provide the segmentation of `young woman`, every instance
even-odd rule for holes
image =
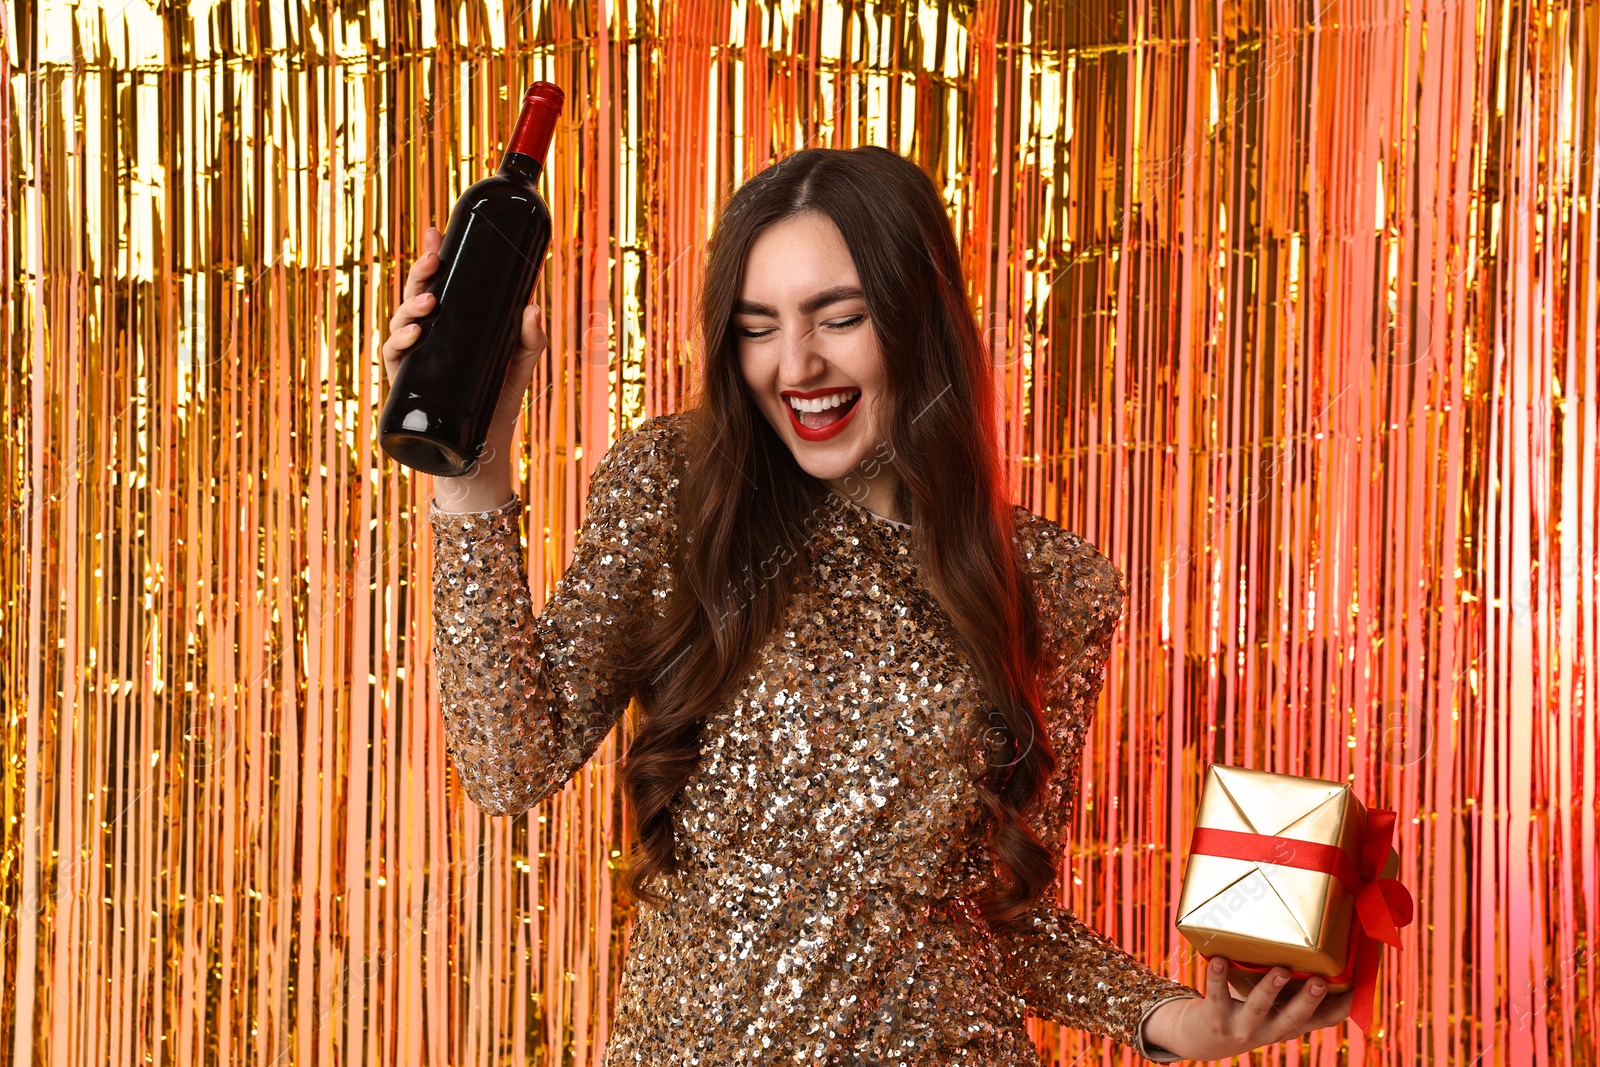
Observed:
[[[509,445],[534,361],[547,345],[538,308],[529,307],[485,453],[473,476],[434,483],[436,660],[449,749],[468,795],[491,814],[519,813],[564,786],[637,697],[642,713],[621,770],[638,837],[625,880],[640,903],[606,1063],[1038,1064],[1023,1018],[1031,1013],[1121,1040],[1154,1061],[1229,1056],[1339,1021],[1350,996],[1323,1001],[1324,982],[1274,1006],[1282,968],[1240,1000],[1212,970],[1205,997],[1140,963],[1052,900],[1083,744],[1125,595],[1120,572],[1082,538],[1007,502],[988,360],[967,301],[953,232],[935,186],[917,165],[883,148],[801,150],[753,177],[728,202],[709,245],[701,306],[702,374],[690,409],[647,419],[612,446],[595,469],[573,561],[539,614],[533,614],[519,539],[523,505],[511,488]],[[383,351],[391,377],[415,337],[441,237],[430,226]]]

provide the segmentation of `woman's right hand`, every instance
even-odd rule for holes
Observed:
[[[444,512],[488,511],[513,499],[511,488],[511,446],[534,365],[547,346],[541,310],[535,303],[524,308],[519,340],[509,363],[497,406],[478,462],[466,475],[457,478],[437,477],[434,484],[436,501]],[[422,333],[416,321],[433,312],[437,299],[424,288],[439,266],[442,235],[431,225],[424,230],[422,241],[423,252],[407,274],[403,300],[390,320],[390,332],[382,347],[383,368],[391,384],[406,353]]]

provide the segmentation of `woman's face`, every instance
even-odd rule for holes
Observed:
[[[807,212],[768,226],[748,251],[742,288],[732,319],[743,376],[759,408],[794,455],[801,468],[878,513],[891,515],[894,480],[888,458],[876,450],[883,439],[884,370],[882,355],[852,259],[839,229],[826,214]],[[846,477],[874,455],[881,463],[874,477],[871,464],[853,480]],[[798,411],[792,399],[809,408],[827,407],[817,412]]]

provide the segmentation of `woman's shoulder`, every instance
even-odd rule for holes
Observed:
[[[684,423],[680,414],[650,416],[617,436],[597,462],[588,481],[585,525],[590,537],[617,538],[647,548],[650,555],[666,559],[676,534],[676,517]]]
[[[1036,588],[1040,593],[1040,606],[1054,615],[1056,625],[1071,629],[1094,630],[1113,625],[1121,618],[1127,589],[1123,573],[1099,548],[1078,534],[1017,504],[1014,508],[1016,542]]]
[[[687,433],[687,412],[674,412],[647,417],[634,427],[621,433],[608,449],[596,467],[593,478],[607,484],[622,483],[632,492],[649,495],[670,494],[680,473]]]
[[[682,454],[687,435],[689,412],[680,411],[648,416],[635,426],[619,435],[608,451],[632,466],[659,465],[672,466]]]

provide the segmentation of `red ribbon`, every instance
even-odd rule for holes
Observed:
[[[1350,1018],[1365,1031],[1370,1029],[1375,983],[1381,942],[1400,948],[1399,928],[1413,922],[1413,900],[1408,890],[1396,879],[1378,877],[1389,853],[1396,822],[1395,811],[1369,808],[1355,862],[1343,849],[1328,844],[1196,826],[1190,844],[1191,854],[1287,866],[1328,874],[1338,879],[1355,900],[1355,930],[1345,969],[1337,975],[1325,976],[1331,985],[1352,982],[1353,994]],[[1229,961],[1240,969],[1264,973],[1272,968]],[[1290,971],[1297,980],[1316,976],[1308,972]]]

